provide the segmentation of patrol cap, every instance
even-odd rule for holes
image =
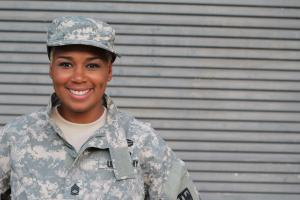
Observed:
[[[65,16],[63,17],[59,17],[54,19],[48,28],[47,37],[47,48],[49,59],[50,55],[51,47],[61,46],[68,45],[87,45],[97,47],[105,50],[113,54],[113,62],[116,56],[121,57],[116,51],[114,47],[115,34],[115,30],[111,26],[97,18],[93,18],[80,16]]]

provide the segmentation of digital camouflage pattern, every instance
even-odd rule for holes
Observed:
[[[86,200],[139,200],[146,199],[159,200],[198,200],[199,198],[195,187],[190,179],[184,163],[176,157],[174,153],[166,144],[160,136],[156,134],[149,124],[139,121],[125,113],[119,111],[109,97],[105,96],[107,111],[107,121],[105,125],[95,132],[94,136],[87,141],[78,152],[61,137],[61,131],[51,120],[50,115],[52,107],[60,103],[54,93],[48,106],[28,115],[20,117],[8,124],[0,131],[0,193],[4,192],[11,186],[12,199],[17,200],[77,199]]]
[[[96,18],[92,18],[79,16],[68,16],[64,17],[61,17],[54,19],[48,28],[47,37],[48,55],[49,53],[49,47],[58,46],[77,44],[88,45],[93,46],[104,49],[116,55],[118,55],[114,47],[115,34],[115,30],[109,25]]]

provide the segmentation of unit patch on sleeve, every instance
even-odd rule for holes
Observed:
[[[193,200],[193,198],[189,190],[187,189],[189,188],[186,188],[177,196],[177,200]]]

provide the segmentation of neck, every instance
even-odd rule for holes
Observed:
[[[98,109],[94,110],[87,112],[82,112],[78,111],[78,112],[67,111],[63,106],[59,106],[58,109],[58,111],[62,117],[68,121],[79,124],[84,124],[91,123],[95,121],[101,117],[104,111],[104,107],[101,105]]]

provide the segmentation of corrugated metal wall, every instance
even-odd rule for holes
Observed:
[[[114,79],[109,86],[109,93],[122,108],[151,123],[159,131],[181,158],[186,161],[203,200],[300,200],[300,194],[300,66],[300,0],[130,0],[117,0],[115,1],[0,1],[0,124],[2,125],[19,115],[30,112],[47,103],[48,97],[52,90],[48,73],[48,61],[45,52],[45,33],[47,24],[55,17],[65,15],[74,15],[96,16],[113,25],[117,31],[117,48],[123,56],[114,66]]]

